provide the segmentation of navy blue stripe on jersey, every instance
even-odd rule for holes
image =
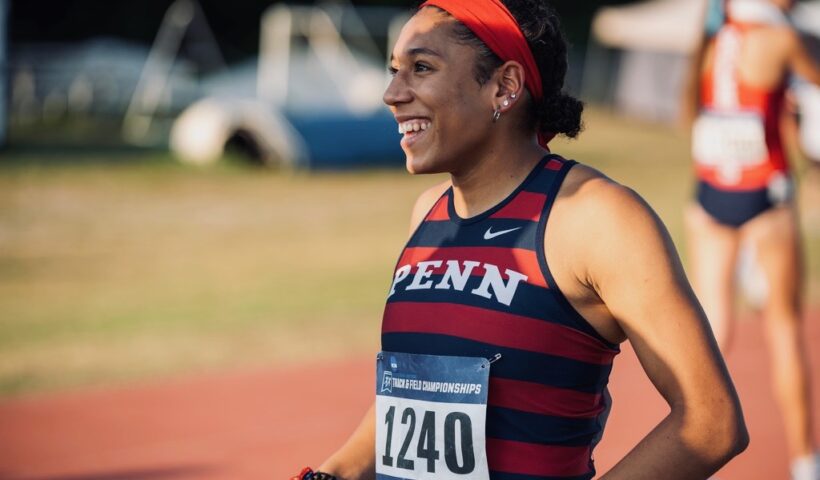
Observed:
[[[399,287],[393,295],[389,297],[388,302],[406,301],[411,302],[425,302],[448,303],[453,302],[456,297],[458,303],[508,313],[529,317],[554,323],[573,328],[600,339],[600,335],[582,318],[572,317],[567,316],[566,308],[561,302],[562,296],[555,295],[555,291],[525,282],[520,283],[510,306],[503,305],[493,298],[487,298],[469,293],[480,284],[481,278],[471,278],[463,291],[435,289],[413,290],[406,290]],[[444,275],[430,275],[430,279],[434,285],[440,283]],[[603,341],[609,346],[609,342]]]
[[[594,476],[594,472],[581,476],[566,477],[566,476],[557,477],[549,476],[550,477],[542,476],[538,476],[491,471],[490,476],[490,480],[589,480]],[[406,480],[404,479],[383,474],[379,474],[379,478],[383,480]]]
[[[561,184],[562,177],[571,167],[577,163],[569,160],[565,160],[561,170],[552,172],[552,175],[540,175],[534,178],[524,186],[523,190],[529,192],[535,192],[545,194],[547,194],[548,198],[553,198]]]
[[[451,336],[425,333],[382,333],[382,349],[388,351],[396,351],[400,348],[419,354],[490,358],[499,353],[503,356],[492,365],[491,376],[536,383],[558,388],[564,388],[586,393],[598,393],[606,386],[612,365],[601,365],[588,363],[557,356],[525,351]]]
[[[530,413],[506,408],[489,406],[487,410],[487,436],[493,438],[542,444],[547,445],[580,446],[589,445],[599,432],[598,418],[570,418]]]
[[[461,225],[447,221],[431,221],[423,223],[413,237],[408,243],[408,247],[484,247],[488,246],[495,247],[520,248],[535,251],[538,223],[524,220],[506,219],[488,219],[484,222]]]
[[[479,222],[485,219],[500,210],[522,191],[536,191],[529,188],[530,183],[537,182],[538,177],[543,177],[542,173],[544,172],[546,163],[555,156],[551,155],[547,155],[539,161],[539,162],[522,183],[501,202],[492,208],[478,215],[466,219],[459,216],[456,212],[452,192],[452,187],[444,194],[448,196],[448,212],[450,217],[450,221],[462,225]],[[547,177],[552,177],[548,174]]]
[[[589,473],[579,476],[562,476],[558,477],[552,476],[541,476],[511,473],[495,471],[490,471],[490,479],[493,480],[591,480],[595,474],[594,470]]]

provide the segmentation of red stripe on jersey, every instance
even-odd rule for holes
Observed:
[[[440,221],[449,220],[448,203],[448,198],[450,198],[446,195],[439,198],[437,202],[430,211],[425,221]]]
[[[534,444],[498,439],[486,438],[488,462],[492,470],[517,474],[556,477],[567,476],[579,476],[590,472],[590,459],[591,451],[589,446],[559,446]]]
[[[556,170],[554,171],[560,170],[564,163],[563,161],[553,158],[546,164],[545,168],[552,170]]]
[[[781,169],[775,168],[775,158],[779,158],[773,150],[769,156],[770,161],[754,167],[745,168],[741,173],[740,179],[735,183],[727,183],[721,174],[719,168],[704,166],[700,164],[695,165],[696,174],[698,178],[722,190],[735,192],[740,191],[746,191],[764,188],[768,185],[773,175],[778,171],[786,171],[786,169]]]
[[[449,335],[481,342],[602,365],[611,364],[616,352],[605,347],[599,341],[584,333],[561,325],[517,315],[466,305],[448,303],[392,302],[386,305],[382,333],[407,333],[414,332]]]
[[[546,202],[547,197],[545,194],[522,191],[517,195],[508,203],[499,210],[491,215],[491,218],[502,219],[515,219],[522,220],[539,221],[541,213]]]
[[[595,418],[604,410],[605,406],[601,400],[602,394],[593,394],[548,386],[530,382],[490,377],[488,405],[507,408],[533,413],[570,418]]]
[[[495,247],[409,247],[404,250],[397,266],[412,265],[412,273],[416,273],[416,264],[421,261],[442,261],[442,266],[427,269],[434,274],[444,274],[447,268],[446,260],[473,261],[491,264],[496,266],[505,280],[509,279],[505,272],[506,268],[528,276],[526,282],[532,285],[548,288],[534,251],[517,248]],[[473,269],[471,273],[473,277],[481,276],[485,271],[482,265]]]

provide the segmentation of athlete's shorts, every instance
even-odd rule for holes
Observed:
[[[697,185],[696,196],[698,202],[705,211],[714,219],[721,224],[737,228],[766,211],[770,209],[788,202],[794,197],[792,180],[787,175],[780,175],[773,179],[767,187],[751,190],[723,190],[700,180]]]

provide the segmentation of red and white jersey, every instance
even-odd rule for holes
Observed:
[[[728,23],[721,28],[712,41],[714,45],[714,60],[701,79],[700,113],[693,128],[693,143],[692,147],[696,173],[699,179],[722,189],[735,190],[749,190],[767,187],[771,179],[786,172],[788,168],[779,127],[779,120],[784,103],[785,79],[773,90],[765,90],[749,85],[740,78],[739,60],[745,37],[754,26],[746,24]]]

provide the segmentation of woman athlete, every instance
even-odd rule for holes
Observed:
[[[575,137],[581,128],[581,103],[562,93],[568,55],[555,13],[542,0],[432,0],[424,3],[403,28],[391,55],[392,78],[383,98],[397,119],[408,170],[415,174],[449,172],[450,180],[423,193],[413,209],[411,236],[396,266],[382,322],[382,351],[377,357],[376,400],[355,432],[316,472],[306,468],[297,478],[384,479],[406,478],[522,480],[527,479],[591,479],[596,473],[591,454],[602,433],[611,402],[605,388],[619,344],[629,339],[651,381],[669,404],[670,413],[602,479],[705,479],[746,447],[748,439],[737,396],[705,317],[685,277],[671,241],[660,220],[638,195],[593,169],[553,154],[545,146],[556,133]]]
[[[794,479],[820,480],[820,467],[814,455],[815,447],[811,434],[811,419],[806,352],[802,337],[800,242],[792,182],[780,130],[784,99],[789,73],[795,72],[814,84],[820,84],[820,67],[814,63],[785,17],[793,2],[789,0],[730,0],[726,5],[726,20],[706,43],[696,69],[699,76],[698,115],[693,127],[693,154],[697,179],[696,201],[686,212],[688,243],[691,253],[693,282],[722,351],[729,349],[734,315],[735,272],[740,244],[750,244],[766,280],[766,293],[763,307],[776,395],[784,417]]]

